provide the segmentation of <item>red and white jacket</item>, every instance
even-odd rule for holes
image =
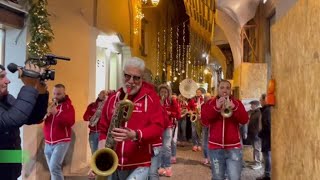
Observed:
[[[71,141],[71,127],[74,125],[75,121],[75,111],[71,101],[68,96],[66,96],[64,101],[58,104],[57,108],[58,112],[54,115],[50,114],[49,116],[45,117],[44,122],[43,130],[44,134],[45,142],[52,145],[61,142],[67,142]]]
[[[193,98],[188,101],[188,105],[187,107],[189,111],[195,111],[198,105],[199,106],[201,107],[202,103],[203,105],[204,100],[202,96],[198,97],[197,96]]]
[[[162,108],[164,119],[164,131],[167,127],[168,129],[169,121],[169,117],[167,113],[167,111],[166,111],[164,106],[161,106]],[[161,133],[160,137],[159,137],[152,143],[152,147],[158,147],[162,146],[162,135]]]
[[[138,140],[136,141],[127,140],[116,144],[115,150],[119,158],[119,162],[118,169],[123,170],[130,170],[134,169],[138,167],[149,167],[151,164],[151,159],[152,149],[151,144],[157,140],[162,134],[164,130],[164,115],[163,110],[161,107],[160,100],[153,87],[153,86],[145,82],[143,82],[141,87],[138,93],[133,97],[129,96],[128,99],[130,99],[134,104],[133,112],[131,117],[128,122],[121,124],[125,128],[129,128],[138,132]],[[115,93],[109,95],[103,108],[101,118],[98,125],[100,132],[99,139],[101,140],[106,139],[110,122],[117,102],[123,99],[124,95],[122,88]]]
[[[171,98],[171,101],[168,99],[165,100],[163,105],[167,113],[169,119],[167,127],[172,128],[174,125],[175,120],[176,120],[180,119],[181,115],[181,111],[177,100]]]
[[[99,103],[105,103],[97,98],[95,102],[93,102],[90,104],[88,106],[83,116],[84,121],[90,121],[90,119],[95,113],[99,105]],[[88,128],[90,129],[90,132],[99,132],[98,126],[98,122],[97,125],[96,125],[93,127],[89,125],[88,124]]]
[[[224,149],[241,148],[240,135],[239,128],[239,124],[246,124],[249,118],[247,113],[241,101],[231,97],[230,98],[235,105],[232,116],[229,118],[224,118],[221,114],[221,109],[216,107],[216,103],[217,97],[209,100],[207,103],[203,104],[201,112],[201,120],[204,125],[209,126],[209,136],[208,149]]]
[[[171,104],[170,101],[167,99],[166,99],[163,106],[163,112],[165,117],[164,122],[164,129],[168,128],[172,128],[173,127],[173,123],[175,120],[179,120],[181,117],[181,110],[179,106],[178,102],[176,99],[172,99]],[[160,136],[153,144],[152,142],[152,147],[157,147],[162,146],[162,141],[163,143],[162,136]],[[170,115],[167,113],[170,112]]]

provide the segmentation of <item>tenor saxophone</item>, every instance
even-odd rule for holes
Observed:
[[[105,101],[101,101],[93,116],[90,118],[89,125],[92,127],[96,126],[100,118],[101,114]]]
[[[91,167],[93,172],[97,175],[101,177],[108,176],[112,174],[117,168],[118,164],[118,157],[114,149],[115,149],[116,143],[113,138],[111,134],[111,132],[114,128],[118,128],[121,127],[121,124],[128,121],[131,117],[134,105],[131,101],[126,98],[128,98],[128,94],[130,91],[128,88],[128,91],[125,96],[123,100],[119,101],[116,105],[115,111],[114,111],[107,134],[106,145],[105,143],[105,148],[97,150],[93,155],[91,161]]]

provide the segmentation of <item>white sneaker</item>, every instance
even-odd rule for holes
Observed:
[[[255,166],[254,164],[251,168],[255,170],[261,169],[262,167],[262,165],[260,164],[256,164]]]

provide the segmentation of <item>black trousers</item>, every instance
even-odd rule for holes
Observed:
[[[20,164],[0,164],[0,179],[7,180],[17,180],[17,179],[21,174],[22,165]]]

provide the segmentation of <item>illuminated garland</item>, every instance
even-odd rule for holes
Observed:
[[[49,20],[49,16],[50,16],[46,9],[47,4],[47,0],[39,0],[35,2],[31,0],[29,0],[29,5],[30,3],[31,7],[29,10],[29,31],[31,38],[30,42],[27,45],[28,56],[33,57],[41,57],[50,52],[49,44],[54,38],[54,34],[51,28],[51,26]]]

